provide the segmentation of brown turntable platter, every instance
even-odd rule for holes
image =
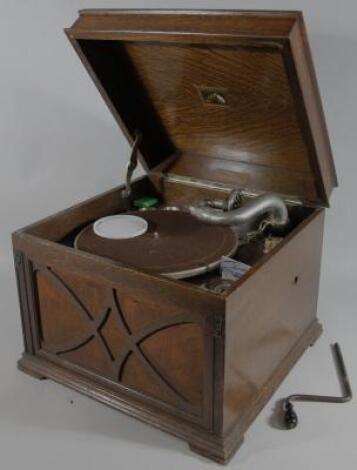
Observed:
[[[132,211],[127,213],[144,218],[148,223],[148,229],[146,233],[135,238],[115,240],[100,237],[94,233],[92,224],[84,228],[78,235],[75,241],[76,248],[117,261],[126,266],[176,278],[190,277],[214,269],[219,263],[222,256],[230,256],[236,251],[238,242],[237,237],[231,228],[227,226],[205,224],[184,211],[158,210],[148,210],[146,211]]]

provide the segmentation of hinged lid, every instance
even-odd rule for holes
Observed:
[[[291,12],[86,10],[80,12],[79,19],[66,32],[112,112],[131,142],[137,130],[142,133],[140,151],[145,168],[153,175],[159,172],[261,192],[275,192],[317,205],[328,205],[329,195],[337,183],[324,117],[301,13]]]

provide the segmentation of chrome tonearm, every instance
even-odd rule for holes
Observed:
[[[266,194],[258,196],[254,199],[248,200],[245,204],[241,205],[241,198],[239,190],[233,189],[226,200],[204,200],[190,205],[189,210],[192,215],[202,221],[213,224],[239,225],[257,221],[262,216],[267,215],[267,224],[274,227],[285,227],[289,220],[288,211],[285,203],[280,197],[274,194]]]

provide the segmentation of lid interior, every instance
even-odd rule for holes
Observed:
[[[328,203],[312,131],[309,127],[296,71],[287,58],[286,51],[279,41],[261,44],[247,43],[242,44],[169,42],[154,40],[94,39],[82,34],[76,41],[75,46],[84,60],[104,97],[131,139],[139,129],[143,136],[140,150],[146,169],[153,173],[162,172],[259,191],[277,192],[306,201]]]

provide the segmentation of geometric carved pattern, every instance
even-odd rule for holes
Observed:
[[[57,273],[49,267],[37,269],[36,273],[46,277],[48,282],[53,285],[58,293],[52,295],[53,299],[61,295],[72,304],[71,314],[78,316],[83,327],[80,332],[69,329],[68,339],[64,341],[62,337],[60,344],[47,341],[46,337],[42,338],[41,346],[44,351],[65,358],[69,354],[81,350],[95,341],[100,347],[107,360],[109,367],[105,373],[108,377],[116,382],[122,383],[126,367],[130,358],[135,358],[150,379],[155,381],[158,388],[168,397],[169,401],[179,407],[194,412],[197,408],[197,403],[193,403],[169,376],[167,369],[162,368],[158,361],[152,356],[148,355],[143,346],[146,340],[168,329],[186,325],[199,326],[193,324],[191,314],[179,313],[159,317],[143,324],[142,328],[136,328],[134,333],[127,321],[115,289],[106,289],[103,301],[99,302],[101,311],[95,315],[85,303],[85,299],[80,298],[77,292]],[[122,338],[120,351],[115,351],[104,334],[106,326],[110,321],[110,328],[113,329],[113,320]],[[41,298],[45,294],[40,291],[39,300],[41,310]],[[185,364],[189,371],[190,364]],[[38,277],[38,288],[41,287]]]

